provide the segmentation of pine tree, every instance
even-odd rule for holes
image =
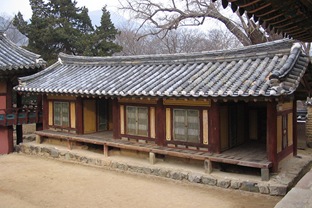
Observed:
[[[30,3],[33,13],[32,17],[29,24],[24,20],[21,13],[17,14],[14,19],[14,25],[25,35],[29,38],[29,44],[26,48],[43,56],[43,58],[51,64],[57,59],[57,57],[60,52],[76,55],[111,55],[115,52],[119,52],[122,48],[114,43],[115,36],[118,32],[110,20],[110,15],[106,8],[103,10],[102,25],[94,30],[89,16],[88,15],[88,9],[84,7],[76,7],[77,2],[70,0],[51,0],[47,1],[39,0],[30,0]],[[104,10],[106,15],[104,17]]]
[[[110,13],[107,9],[105,5],[102,9],[102,14],[101,19],[100,26],[96,26],[96,27],[95,31],[91,40],[93,44],[92,43],[92,47],[88,48],[89,50],[85,51],[84,55],[101,56],[110,56],[113,54],[122,50],[122,47],[115,43],[115,38],[118,33],[119,35],[119,32],[111,21],[110,17]]]

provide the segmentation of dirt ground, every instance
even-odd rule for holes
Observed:
[[[65,162],[14,153],[13,154],[0,156],[0,207],[8,207],[12,208],[21,207],[25,208],[30,207],[117,207],[123,208],[124,207],[177,207],[181,208],[186,207],[216,207],[220,208],[231,207],[240,208],[273,207],[282,198],[246,192],[230,190],[214,187],[173,181],[150,176],[126,173]]]

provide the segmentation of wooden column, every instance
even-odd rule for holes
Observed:
[[[113,123],[113,138],[116,139],[120,139],[120,112],[118,100],[119,99],[115,98],[112,101],[112,107]]]
[[[296,156],[297,154],[298,141],[297,126],[297,102],[295,99],[293,102],[293,156]]]
[[[40,112],[38,111],[43,111],[43,102],[42,104],[43,100],[43,96],[42,95],[38,95],[37,98],[37,108],[38,112],[36,113]],[[39,122],[40,118],[39,120],[39,114],[37,114],[38,117],[37,121],[36,122],[36,131],[44,130],[43,129],[43,123]]]
[[[49,115],[49,104],[47,99],[47,95],[43,95],[42,97],[43,101],[42,100],[43,106],[43,122],[42,120],[43,124],[41,125],[43,125],[43,129],[48,129]]]
[[[83,104],[82,99],[81,97],[77,97],[76,100],[75,110],[76,114],[76,132],[77,134],[81,134],[85,133],[83,131]]]
[[[13,89],[12,89],[13,87],[11,82],[9,81],[7,81],[7,85],[6,96],[6,108],[9,109],[7,108],[12,108],[12,97]]]
[[[162,146],[164,146],[165,142],[165,131],[166,121],[165,108],[163,104],[163,99],[158,99],[156,107],[156,112],[155,110],[156,116],[155,130],[156,134],[156,144]]]
[[[272,170],[273,172],[277,172],[278,171],[278,167],[277,148],[277,111],[276,106],[277,108],[277,104],[274,100],[273,102],[268,102],[267,105],[267,154],[268,160],[272,162],[273,163]]]
[[[16,143],[17,145],[23,142],[23,134],[22,125],[20,125],[16,124]],[[22,108],[22,96],[18,93],[16,93],[16,104],[17,108]]]
[[[214,102],[212,102],[212,105],[210,109],[209,110],[209,135],[208,148],[209,152],[220,153],[221,151],[220,131],[220,111],[218,103]]]

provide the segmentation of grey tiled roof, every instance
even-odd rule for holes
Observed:
[[[46,62],[42,59],[39,57],[41,56],[36,54],[19,47],[12,42],[1,32],[0,33],[0,74],[18,71],[25,69],[29,70],[30,69],[38,68],[42,66],[45,66]]]
[[[119,57],[85,57],[60,54],[58,62],[37,74],[19,79],[22,83],[14,89],[18,91],[25,92],[101,96],[144,96],[177,97],[181,96],[198,97],[237,97],[260,96],[275,96],[292,94],[296,90],[309,62],[308,58],[302,53],[300,45],[288,40],[277,41],[233,50],[195,53],[189,54],[154,55]]]

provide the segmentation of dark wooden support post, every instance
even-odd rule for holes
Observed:
[[[156,131],[156,144],[162,146],[164,146],[165,142],[165,125],[166,120],[165,115],[165,109],[163,103],[163,99],[158,99],[156,107],[156,121],[155,125]]]
[[[43,102],[43,122],[42,120],[43,124],[41,125],[43,125],[43,129],[48,129],[49,113],[49,104],[47,99],[47,95],[43,95],[42,100],[43,98],[42,104]]]
[[[120,110],[118,100],[119,99],[115,98],[112,101],[112,107],[113,123],[113,138],[116,139],[120,139],[120,112],[119,112]]]
[[[108,157],[109,155],[109,148],[107,144],[104,144],[103,147],[103,151],[104,157]]]
[[[38,95],[37,98],[37,112],[36,127],[36,131],[44,130],[43,129],[43,124],[44,123],[40,122],[39,113],[41,111],[43,111],[43,97],[42,95]]]
[[[79,134],[83,134],[83,104],[82,99],[81,97],[77,97],[76,100],[75,110],[76,112],[76,133]]]
[[[210,109],[209,110],[209,135],[208,148],[209,152],[220,153],[221,151],[220,131],[220,109],[218,103],[214,102],[212,102],[212,105]]]
[[[272,101],[274,102],[268,102],[267,105],[267,154],[268,160],[272,162],[272,170],[273,172],[277,172],[278,171],[278,167],[277,148],[277,108],[276,110],[277,105],[276,102]]]
[[[12,91],[13,86],[11,82],[9,81],[7,81],[7,85],[6,100],[6,109],[11,108],[12,108],[12,95],[13,89]]]
[[[18,93],[16,93],[16,99],[17,113],[16,117],[17,121],[16,126],[16,143],[17,145],[23,142],[23,133],[22,124],[18,124],[18,109],[21,108],[22,108],[22,96]]]
[[[293,156],[297,156],[298,139],[297,128],[297,102],[295,99],[293,102]]]

